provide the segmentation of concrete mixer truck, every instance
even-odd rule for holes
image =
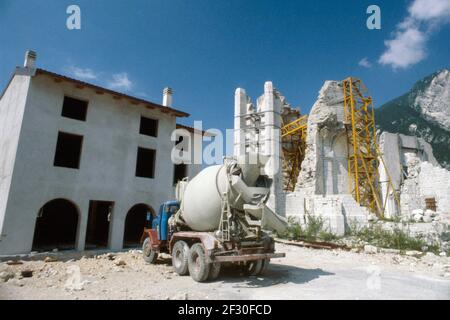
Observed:
[[[190,181],[180,181],[176,187],[176,200],[162,204],[156,216],[147,215],[148,228],[145,228],[142,238],[144,259],[149,263],[155,263],[159,253],[171,253],[173,269],[180,275],[189,275],[197,282],[211,281],[218,277],[222,266],[226,264],[236,264],[248,275],[261,275],[267,268],[271,258],[285,257],[285,253],[276,253],[274,241],[269,231],[283,232],[286,227],[286,220],[272,211],[266,204],[269,198],[271,181],[263,170],[268,158],[260,155],[254,155],[241,158],[225,158],[223,165],[207,167]]]

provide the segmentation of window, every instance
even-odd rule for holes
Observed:
[[[150,178],[154,178],[155,164],[155,158],[156,152],[155,150],[143,148],[139,147],[138,149],[137,156],[136,171],[135,175],[138,177]]]
[[[141,117],[140,124],[140,134],[146,135],[148,136],[157,137],[158,121],[158,120],[148,118],[144,117]]]
[[[174,175],[173,184],[175,185],[179,181],[186,177],[187,177],[187,165],[185,164],[178,164],[174,166]]]
[[[54,161],[54,166],[78,169],[79,168],[80,160],[83,138],[83,136],[59,132],[58,137],[55,154]]]
[[[77,120],[84,121],[86,120],[86,118],[88,102],[65,96],[64,99],[62,111],[62,116],[65,117]]]

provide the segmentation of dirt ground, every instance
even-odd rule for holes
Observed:
[[[431,299],[450,299],[450,258],[430,255],[421,258],[417,258],[384,253],[369,254],[335,250],[320,250],[277,244],[277,251],[286,252],[287,257],[273,260],[265,275],[260,277],[243,277],[236,268],[223,270],[218,280],[207,283],[196,283],[188,276],[179,276],[173,272],[168,254],[160,257],[156,266],[144,263],[139,250],[116,253],[91,254],[72,259],[70,254],[56,253],[58,261],[24,261],[20,264],[12,265],[5,262],[0,263],[0,299]]]

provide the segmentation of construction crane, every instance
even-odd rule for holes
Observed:
[[[307,124],[308,116],[304,115],[292,122],[285,124],[286,119],[282,119],[283,125],[281,131],[283,158],[283,170],[285,182],[284,187],[285,191],[292,192],[294,191],[301,168],[301,165],[305,155],[306,144]]]
[[[342,81],[344,101],[344,123],[347,136],[348,156],[348,171],[349,191],[357,202],[383,218],[389,194],[393,194],[397,205],[400,206],[400,200],[377,143],[377,139],[374,114],[373,102],[366,88],[360,79],[350,77]],[[285,124],[284,121],[281,131],[283,151],[283,168],[285,180],[285,191],[292,192],[295,188],[303,159],[305,155],[307,126],[307,116],[302,116],[294,121]],[[380,160],[388,176],[386,201],[382,203],[380,182],[378,170],[380,164]]]
[[[379,174],[378,169],[381,161],[388,176],[388,184],[387,193],[385,199],[387,200],[390,192],[392,191],[398,206],[400,205],[399,196],[393,185],[391,178],[377,143],[377,139],[375,122],[373,102],[372,98],[368,95],[368,90],[360,79],[350,77],[342,81],[344,97],[344,124],[346,128],[348,151],[348,162],[349,188],[354,198],[359,204],[368,208],[379,216],[384,217],[386,202],[382,204]]]

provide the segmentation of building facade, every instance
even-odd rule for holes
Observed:
[[[184,175],[193,176],[201,169],[197,166],[183,165],[175,166],[171,160],[171,152],[175,142],[170,138],[176,127],[176,117],[188,117],[187,113],[171,108],[171,90],[164,90],[164,106],[89,84],[34,67],[35,54],[28,51],[24,66],[16,69],[0,100],[0,255],[26,253],[34,250],[107,248],[114,250],[138,243],[147,214],[154,214],[160,204],[174,197],[174,183]],[[184,127],[184,132],[195,135],[194,130]]]

